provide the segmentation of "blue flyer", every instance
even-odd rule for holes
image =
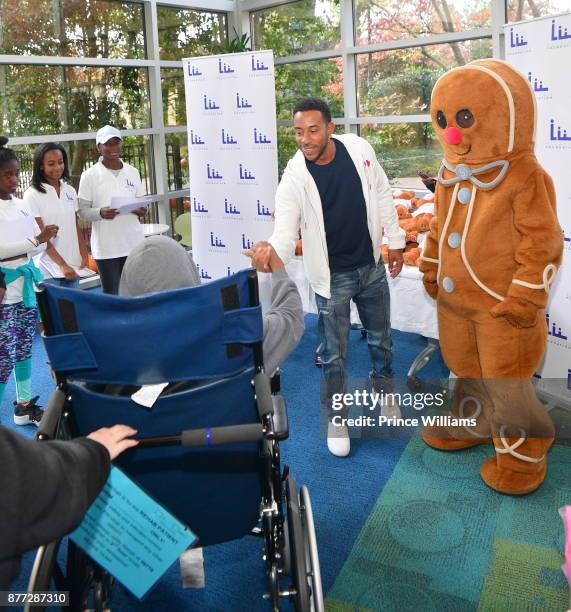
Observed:
[[[118,468],[112,467],[109,477],[102,491],[90,507],[78,528],[69,537],[92,558],[136,596],[141,599],[187,547],[197,540],[192,531],[161,506]]]

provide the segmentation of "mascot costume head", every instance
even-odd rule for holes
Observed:
[[[547,467],[547,453],[553,441],[553,425],[533,391],[530,379],[539,365],[545,351],[547,331],[543,310],[563,252],[563,235],[557,219],[553,182],[534,156],[535,97],[526,78],[507,63],[493,59],[476,61],[448,72],[437,81],[432,94],[431,117],[444,154],[436,189],[436,213],[420,264],[426,291],[437,300],[440,342],[444,360],[457,378],[451,410],[458,426],[423,429],[424,442],[440,450],[456,451],[484,443],[494,443],[496,454],[482,465],[481,477],[492,488],[505,494],[526,494],[536,489],[544,480]],[[466,426],[464,419],[475,419],[475,425]]]

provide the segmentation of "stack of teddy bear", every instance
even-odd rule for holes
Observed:
[[[434,193],[430,193],[420,198],[416,197],[415,191],[393,191],[394,204],[399,220],[399,225],[405,232],[406,245],[404,252],[404,261],[406,265],[418,266],[418,261],[421,255],[423,242],[429,229],[429,223],[435,213]],[[388,264],[388,244],[383,244],[381,248],[384,262]]]

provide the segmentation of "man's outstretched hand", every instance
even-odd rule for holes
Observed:
[[[249,250],[244,251],[244,255],[250,257],[252,266],[259,272],[274,272],[280,269],[284,268],[284,264],[271,244],[265,241],[261,241],[254,244]]]

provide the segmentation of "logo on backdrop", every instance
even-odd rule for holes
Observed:
[[[209,113],[215,112],[212,114],[221,114],[221,107],[214,99],[210,97],[205,93],[203,96],[203,113]]]
[[[548,341],[550,343],[559,346],[567,346],[568,335],[558,322],[552,319],[550,313],[546,312],[545,316],[547,325]]]
[[[254,181],[257,179],[256,178],[253,172],[247,169],[244,165],[240,163],[239,166],[239,176],[241,181]]]
[[[209,274],[207,270],[198,264],[196,262],[196,266],[199,273],[200,278],[206,280],[211,280],[212,278]]]
[[[555,149],[567,149],[571,148],[571,128],[567,129],[559,120],[550,119],[549,126],[549,143],[546,148]]]
[[[250,249],[255,243],[255,241],[251,240],[243,233],[242,236],[242,248],[245,249]]]
[[[241,213],[236,204],[231,202],[228,198],[224,198],[224,214],[227,215],[235,216],[240,217]]]
[[[537,76],[533,76],[531,70],[528,73],[528,79],[533,88],[534,92],[549,92],[549,87],[543,84],[543,80],[539,80]]]
[[[248,74],[249,78],[258,78],[260,77],[273,78],[273,70],[269,66],[264,63],[263,59],[252,54],[251,59],[250,69]]]
[[[197,66],[189,63],[188,65],[187,63],[187,75],[194,80],[204,80],[205,77],[203,73]]]
[[[554,49],[570,47],[571,45],[571,33],[569,33],[570,26],[564,26],[562,22],[564,20],[561,18],[553,18],[551,21],[549,31],[549,40],[548,49]]]
[[[254,112],[254,107],[247,98],[242,95],[237,91],[235,100],[236,106],[235,114],[236,113]]]
[[[510,30],[510,37],[509,35],[510,47],[511,49],[517,48],[524,47],[528,45],[528,41],[524,37],[523,33],[519,32],[515,32],[513,26]]]
[[[254,128],[253,133],[253,148],[257,150],[268,149],[273,149],[274,147],[271,139],[265,134],[260,131],[256,128]]]
[[[236,146],[239,144],[235,137],[228,133],[225,129],[221,129],[221,144],[225,146],[222,147],[225,149],[229,146],[233,148],[240,148]]]
[[[554,18],[551,22],[551,40],[556,41],[571,40],[571,35],[568,30],[568,26],[563,26],[558,20]]]
[[[206,169],[207,177],[208,181],[215,181],[217,182],[222,181],[223,177],[222,173],[209,163],[206,164]]]
[[[269,67],[264,64],[263,60],[256,58],[253,54],[251,57],[251,72],[269,71]]]
[[[190,133],[190,144],[196,146],[206,145],[206,143],[204,139],[193,130],[191,128]]]
[[[264,220],[267,220],[268,216],[271,220],[272,213],[269,209],[261,203],[259,199],[256,200],[257,210],[257,215],[264,218]]]
[[[233,66],[227,64],[222,58],[218,58],[218,75],[225,75],[223,76],[233,75],[236,73],[236,69],[231,67]]]
[[[203,204],[195,197],[193,197],[192,202],[192,212],[198,214],[208,213],[209,211],[207,207]]]
[[[216,235],[211,230],[210,235],[210,247],[214,249],[223,249],[227,248],[227,246],[220,237]]]

